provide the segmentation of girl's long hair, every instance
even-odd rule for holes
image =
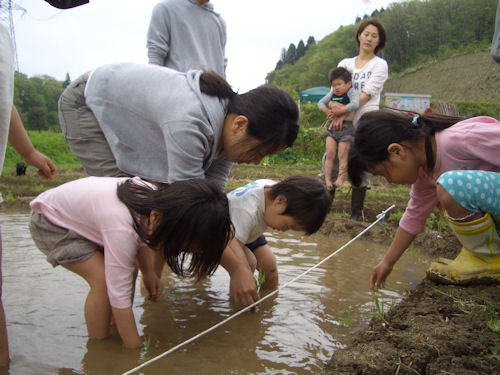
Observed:
[[[166,262],[175,273],[184,276],[195,276],[198,280],[205,276],[213,274],[220,262],[223,250],[233,236],[233,228],[230,218],[227,197],[215,184],[201,179],[196,179],[152,186],[137,179],[129,179],[119,185],[117,189],[118,198],[129,208],[134,221],[134,228],[141,240],[154,250],[162,251]],[[159,219],[151,225],[151,232],[149,222],[152,210],[159,213]],[[184,264],[190,256],[191,260],[186,270]]]
[[[297,138],[299,127],[299,113],[297,105],[291,96],[283,90],[270,86],[261,86],[242,94],[235,93],[223,77],[214,72],[204,72],[200,77],[200,90],[206,94],[228,100],[226,112],[245,116],[248,120],[247,134],[261,141],[257,149],[266,149],[271,155],[284,147],[291,147]]]
[[[349,153],[348,172],[349,178],[354,186],[360,186],[362,173],[369,170],[373,166],[389,159],[388,146],[393,143],[414,142],[424,138],[427,168],[431,171],[434,167],[434,159],[432,145],[432,136],[437,132],[447,128],[462,120],[462,118],[435,114],[422,114],[417,116],[415,121],[407,112],[385,109],[365,113],[360,119]]]

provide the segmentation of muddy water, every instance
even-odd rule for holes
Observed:
[[[60,267],[53,269],[35,247],[29,235],[27,214],[0,214],[3,243],[3,300],[6,311],[12,362],[9,369],[0,374],[121,374],[149,359],[153,358],[235,313],[239,309],[228,301],[228,275],[222,268],[209,280],[196,284],[189,280],[182,280],[167,271],[162,277],[166,287],[163,299],[157,303],[145,301],[144,292],[137,283],[134,311],[139,329],[149,340],[149,350],[128,350],[123,348],[116,332],[106,341],[87,340],[83,311],[83,304],[88,290],[84,281]],[[358,240],[324,264],[262,303],[255,311],[243,314],[208,334],[137,372],[144,374],[307,374],[319,372],[336,348],[340,348],[355,328],[362,326],[376,313],[367,284],[369,272],[386,250],[383,246]],[[344,244],[349,238],[332,239],[321,236],[304,237],[296,233],[267,232],[266,236],[278,258],[281,286],[314,265]],[[428,260],[412,253],[404,255],[391,276],[390,282],[383,295],[386,306],[402,297],[404,290],[419,282],[424,275]]]

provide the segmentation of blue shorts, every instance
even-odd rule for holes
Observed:
[[[469,211],[477,213],[486,212],[490,214],[496,223],[497,229],[500,228],[500,173],[487,171],[475,170],[457,170],[455,171],[449,171],[442,174],[437,181],[460,206]]]
[[[253,252],[254,251],[259,247],[264,245],[268,243],[264,235],[262,235],[252,242],[245,245],[250,250]]]

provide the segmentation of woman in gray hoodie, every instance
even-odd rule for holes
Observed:
[[[293,145],[298,133],[298,109],[293,99],[283,90],[267,86],[262,86],[243,94],[234,93],[224,78],[213,72],[191,71],[184,73],[148,64],[118,63],[103,66],[83,75],[68,86],[59,99],[59,118],[62,131],[71,150],[81,162],[87,174],[97,176],[122,176],[131,175],[154,181],[167,183],[195,178],[208,178],[216,181],[223,190],[233,162],[258,164],[264,156],[275,153]]]

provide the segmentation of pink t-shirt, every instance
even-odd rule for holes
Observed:
[[[135,263],[138,247],[144,245],[133,228],[133,220],[129,210],[117,197],[116,190],[119,183],[127,180],[127,178],[101,177],[88,177],[69,182],[47,191],[36,197],[30,204],[32,210],[43,215],[54,224],[72,231],[104,248],[105,276],[111,307],[122,309],[131,307],[131,299],[133,287],[133,275],[135,268]],[[137,178],[137,182],[145,183]]]
[[[405,213],[400,221],[399,226],[408,233],[416,235],[424,231],[425,227],[425,220],[438,204],[436,192],[436,182],[440,175],[450,170],[480,170],[500,172],[500,122],[494,118],[483,116],[468,119],[460,122],[444,130],[435,133],[435,137],[437,148],[436,160],[434,170],[430,171],[426,168],[420,168],[418,180],[411,186],[410,198]]]

